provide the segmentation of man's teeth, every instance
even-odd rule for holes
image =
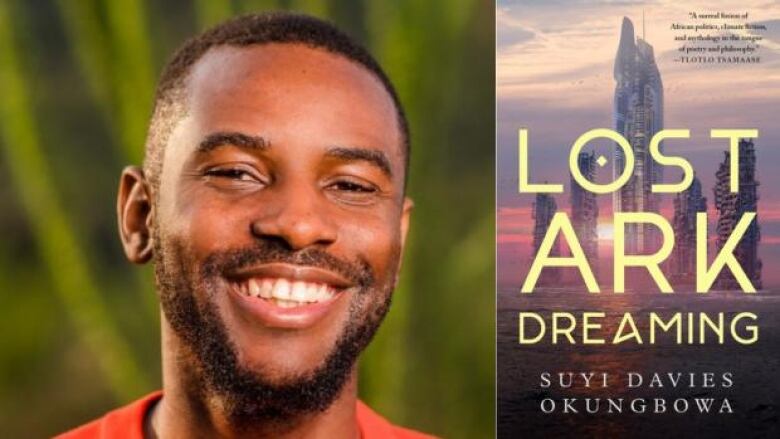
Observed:
[[[290,281],[286,279],[250,279],[238,285],[244,295],[266,299],[271,301],[281,307],[289,307],[298,306],[305,303],[312,303],[324,301],[331,298],[335,295],[335,291],[328,285],[298,281]]]

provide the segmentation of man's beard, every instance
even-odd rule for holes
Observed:
[[[204,403],[216,395],[232,424],[238,427],[270,422],[288,423],[303,415],[325,411],[339,395],[347,380],[359,355],[371,340],[389,308],[395,279],[391,276],[384,285],[375,285],[375,279],[367,263],[346,262],[318,249],[309,249],[298,252],[291,251],[282,243],[274,241],[258,241],[254,247],[211,254],[198,266],[187,257],[183,243],[172,240],[164,242],[154,237],[155,278],[164,314],[171,327],[193,355],[195,376],[190,377],[190,392],[199,395]],[[216,296],[221,275],[246,266],[271,262],[284,262],[318,267],[334,271],[351,280],[358,287],[349,308],[348,322],[326,358],[309,372],[273,380],[239,363],[239,355],[217,310]]]

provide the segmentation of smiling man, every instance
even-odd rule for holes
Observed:
[[[331,25],[309,17],[285,14],[243,16],[220,25],[191,40],[178,51],[163,72],[150,125],[143,168],[127,167],[121,177],[118,198],[119,228],[126,255],[134,263],[153,261],[162,311],[163,389],[61,437],[68,438],[292,437],[299,438],[413,438],[426,436],[390,424],[357,400],[356,361],[387,313],[398,275],[412,204],[404,195],[409,156],[409,133],[402,107],[388,79],[371,55]]]

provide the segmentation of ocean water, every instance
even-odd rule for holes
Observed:
[[[506,288],[499,292],[497,327],[498,351],[498,438],[535,437],[663,437],[780,437],[780,290],[765,290],[752,295],[739,292],[714,291],[704,295],[680,292],[667,295],[656,292],[629,292],[617,295],[607,291],[597,295],[562,289],[539,290],[529,295],[521,295],[518,288]],[[606,312],[603,331],[593,333],[608,339],[605,345],[581,345],[580,319],[575,330],[577,345],[566,342],[552,343],[549,335],[536,344],[520,345],[518,313],[522,311],[535,312],[544,317],[549,332],[551,311],[570,312],[578,316],[584,311]],[[707,313],[714,318],[719,311],[725,313],[726,339],[722,345],[710,332],[705,344],[678,345],[671,335],[660,336],[653,345],[648,344],[648,315],[652,311],[667,319],[675,312]],[[759,338],[755,344],[742,345],[730,338],[728,328],[731,318],[739,312],[752,312],[758,316]],[[616,345],[609,343],[625,311],[636,317],[637,328],[645,339],[641,346],[631,341]],[[568,389],[556,384],[558,372],[597,372],[588,388],[583,379],[576,379]],[[704,401],[714,399],[710,413],[700,413],[695,402],[697,398]],[[607,397],[616,402],[622,397],[623,413],[608,412]],[[643,385],[633,388],[627,386],[629,372],[642,375]],[[645,413],[636,413],[630,409],[630,402],[637,399],[647,401]],[[656,397],[665,401],[666,413],[652,413]],[[714,389],[702,386],[704,372],[713,374]],[[591,410],[599,398],[598,413],[586,413],[584,400],[591,399]],[[551,374],[551,386],[543,389],[541,375],[544,371]],[[575,399],[570,405],[579,413],[564,413],[564,399]],[[724,399],[728,400],[734,413],[718,413]],[[681,380],[675,388],[666,373],[681,374]],[[661,376],[661,386],[648,386],[655,372]],[[679,409],[689,408],[683,413],[678,413],[672,408],[678,398],[686,401],[677,403]],[[601,373],[608,374],[607,388],[600,385]],[[731,386],[721,378],[724,373],[731,374]],[[550,399],[556,407],[548,414],[541,409],[551,410]],[[696,381],[690,386],[689,376],[692,372]],[[527,328],[539,328],[536,323]]]

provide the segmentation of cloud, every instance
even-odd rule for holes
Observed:
[[[535,35],[534,32],[524,27],[521,22],[515,19],[504,9],[498,7],[496,19],[496,46],[499,51],[505,50],[508,48],[532,41]]]
[[[520,27],[508,28],[496,34],[496,45],[498,50],[502,50],[514,46],[533,40],[534,33]]]
[[[757,25],[762,25],[766,26],[767,30],[760,33],[762,35],[767,39],[771,41],[776,44],[780,44],[780,19],[776,19],[772,20],[766,20],[753,23]]]

